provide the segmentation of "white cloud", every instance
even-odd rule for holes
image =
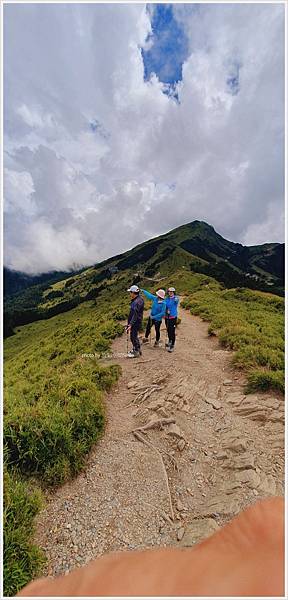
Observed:
[[[54,121],[52,114],[41,114],[41,109],[40,111],[36,108],[28,108],[24,103],[18,108],[15,113],[21,116],[25,124],[32,128],[39,128],[41,129],[47,127],[52,127],[57,125]]]
[[[35,202],[33,199],[34,192],[35,192],[32,178],[30,172],[19,172],[4,168],[4,186],[6,191],[7,199],[4,199],[4,211],[8,213],[22,212],[32,216],[37,210]]]
[[[149,15],[141,4],[17,4],[4,6],[4,65],[6,177],[5,264],[29,272],[68,268],[74,263],[91,264],[186,222],[202,218],[229,239],[250,244],[284,240],[283,211],[284,183],[283,179],[284,43],[284,6],[271,4],[189,5],[173,4],[174,14],[185,30],[189,41],[189,54],[183,66],[183,79],[178,88],[180,105],[163,93],[165,87],[156,75],[145,83],[141,51],[151,30]]]
[[[270,203],[266,208],[264,213],[259,216],[259,223],[255,223],[248,226],[244,238],[243,243],[246,245],[255,245],[263,243],[263,239],[276,242],[282,238],[283,233],[284,211],[284,206],[277,215],[277,219],[275,219],[275,207],[273,203]]]

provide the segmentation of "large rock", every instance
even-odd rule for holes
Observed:
[[[180,499],[178,499],[176,503],[176,507],[177,511],[182,512],[182,511],[186,511],[188,510],[187,507],[184,506]]]
[[[220,396],[221,388],[219,385],[215,384],[209,384],[207,388],[207,395],[208,397],[217,398]]]
[[[184,436],[180,429],[178,425],[174,423],[170,423],[172,424],[169,424],[166,431],[168,435],[174,437],[178,439],[184,439]]]
[[[214,409],[218,410],[223,407],[222,406],[220,402],[216,399],[214,398],[204,397],[205,402],[209,404],[210,405],[212,405]]]
[[[193,545],[207,538],[220,528],[219,527],[215,520],[211,518],[195,520],[187,525],[182,539],[180,545],[184,547],[188,547]]]
[[[240,453],[245,452],[247,448],[247,444],[246,440],[243,439],[243,433],[240,431],[236,429],[232,429],[224,438],[223,444],[223,448],[227,450],[227,449],[234,453]]]
[[[216,459],[223,460],[227,459],[228,457],[227,453],[222,450],[221,450],[217,453],[216,458]]]
[[[226,492],[221,492],[211,500],[204,506],[199,508],[199,513],[203,516],[212,516],[216,513],[220,515],[227,516],[234,515],[239,511],[240,507],[238,498],[235,497],[235,495],[227,495]]]
[[[270,495],[274,496],[276,493],[276,482],[272,475],[268,475],[262,474],[260,483],[257,489],[260,494]]]
[[[230,450],[235,453],[241,453],[246,451],[247,447],[247,445],[245,441],[238,438],[239,439],[232,439],[227,441],[223,446],[226,449]]]
[[[264,398],[260,404],[259,399],[257,395],[251,395],[246,397],[246,398],[240,405],[235,408],[235,413],[240,416],[249,417],[251,420],[264,422],[269,419],[273,409],[269,404],[268,398],[266,403]]]
[[[236,480],[241,482],[242,484],[246,484],[250,488],[258,488],[258,487],[260,483],[260,477],[258,473],[257,473],[252,469],[248,469],[246,470],[242,470],[235,474],[235,476]]]
[[[186,445],[186,443],[184,439],[180,439],[177,445],[177,446],[180,452],[181,450],[181,453],[184,449]]]
[[[159,407],[157,410],[157,414],[162,417],[165,418],[169,418],[170,415],[169,414],[165,409],[164,407]]]
[[[285,415],[284,411],[274,410],[269,415],[269,421],[275,423],[283,423],[284,426],[285,419]]]
[[[234,493],[241,488],[241,482],[237,481],[234,479],[235,480],[230,480],[226,482],[222,489],[223,492],[229,495]]]
[[[159,399],[151,401],[147,406],[150,410],[156,410],[165,406],[165,402],[163,399],[159,398]]]
[[[280,450],[284,451],[285,442],[284,431],[280,432],[282,433],[274,433],[274,431],[271,435],[270,432],[267,432],[267,443],[269,444],[269,448],[273,449],[274,450]]]
[[[128,382],[127,387],[129,389],[131,389],[135,387],[136,385],[137,387],[137,382],[138,384],[137,380],[132,381]]]
[[[225,401],[230,404],[238,406],[239,405],[245,400],[246,396],[237,392],[233,392],[231,393],[226,395],[225,397]]]
[[[180,541],[182,540],[184,535],[185,531],[184,527],[180,527],[177,531],[177,540]]]
[[[264,398],[263,401],[266,407],[276,409],[274,410],[278,409],[279,405],[280,405],[280,401],[279,400],[275,398],[267,397],[268,398]]]
[[[255,459],[252,455],[247,453],[247,454],[239,456],[239,455],[233,457],[228,461],[225,462],[223,466],[224,468],[234,470],[241,470],[254,469],[255,467]]]

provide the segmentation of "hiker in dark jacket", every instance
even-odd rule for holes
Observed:
[[[166,345],[168,352],[173,352],[175,343],[175,332],[178,314],[178,310],[179,300],[178,296],[176,296],[174,287],[168,287],[168,298],[166,298],[166,312],[165,321],[167,329],[168,337],[168,342]]]
[[[131,300],[130,310],[128,318],[128,323],[126,328],[127,332],[130,332],[130,338],[132,343],[133,349],[128,354],[128,358],[134,358],[138,357],[142,354],[140,346],[140,341],[138,337],[138,334],[142,323],[144,306],[144,300],[140,295],[140,291],[137,285],[133,285],[126,291],[130,292]]]

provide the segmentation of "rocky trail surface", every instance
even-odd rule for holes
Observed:
[[[209,535],[245,507],[259,498],[284,494],[284,398],[274,393],[244,395],[245,378],[242,373],[231,366],[231,352],[220,347],[217,338],[208,336],[206,323],[180,308],[181,324],[177,330],[177,338],[174,354],[165,352],[165,328],[161,329],[162,347],[155,348],[149,344],[144,346],[141,359],[125,359],[126,336],[115,340],[112,348],[113,360],[122,366],[122,375],[113,390],[105,397],[107,421],[104,435],[91,451],[84,471],[75,479],[48,495],[46,506],[37,519],[36,543],[43,548],[48,559],[45,575],[56,575],[64,573],[108,552],[173,545],[190,546]]]

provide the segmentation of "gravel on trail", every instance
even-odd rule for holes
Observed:
[[[37,517],[35,541],[45,552],[47,559],[44,575],[53,576],[62,574],[108,552],[169,546],[190,546],[207,537],[244,508],[260,498],[284,494],[284,398],[276,393],[244,394],[245,375],[231,366],[232,353],[222,348],[217,338],[208,336],[208,324],[180,308],[181,323],[178,327],[174,354],[165,351],[165,327],[161,331],[161,347],[144,344],[142,358],[129,360],[123,356],[126,350],[126,334],[113,342],[111,359],[106,362],[121,364],[122,375],[113,390],[105,396],[106,412],[106,428],[101,440],[94,446],[87,459],[85,468],[79,476],[47,495],[46,505]]]

